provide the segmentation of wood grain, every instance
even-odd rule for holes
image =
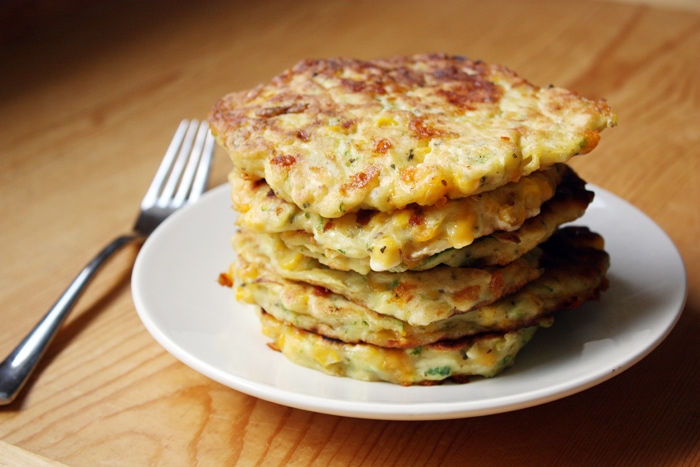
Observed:
[[[0,220],[0,311],[0,354],[6,354],[55,299],[88,259],[116,234],[131,227],[138,203],[180,118],[203,118],[213,102],[226,92],[248,88],[304,57],[348,55],[365,58],[426,51],[446,51],[506,64],[538,84],[558,83],[591,97],[605,97],[620,113],[620,127],[604,132],[600,148],[572,163],[584,178],[629,200],[659,223],[678,246],[687,267],[689,290],[687,307],[669,338],[646,359],[616,378],[580,394],[534,408],[481,418],[428,422],[372,421],[323,415],[279,406],[230,390],[192,371],[163,350],[146,331],[134,311],[129,288],[130,270],[138,248],[126,248],[105,268],[68,320],[26,394],[12,406],[0,408],[0,458],[22,465],[49,459],[69,465],[504,465],[591,465],[688,466],[700,464],[700,383],[696,342],[700,331],[699,163],[700,131],[700,15],[688,1],[688,10],[621,3],[547,0],[356,2],[209,1],[83,2],[0,42]],[[212,186],[224,183],[230,164],[219,151],[212,176]]]

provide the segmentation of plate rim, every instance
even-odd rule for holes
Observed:
[[[473,417],[513,411],[543,404],[579,393],[604,382],[624,372],[646,357],[663,342],[673,329],[680,318],[687,299],[687,272],[680,252],[668,234],[652,219],[638,208],[622,198],[605,189],[588,182],[587,187],[607,200],[618,203],[654,225],[674,252],[673,266],[681,268],[677,271],[682,277],[682,294],[673,297],[676,304],[672,317],[665,327],[642,351],[630,356],[617,367],[562,383],[545,391],[541,389],[532,390],[516,395],[501,396],[484,401],[464,401],[457,405],[453,402],[429,401],[389,404],[385,402],[341,400],[320,396],[289,391],[263,382],[249,380],[241,376],[226,372],[188,352],[170,335],[155,322],[152,314],[144,300],[141,284],[144,265],[153,246],[180,219],[184,219],[191,212],[218,202],[221,197],[230,194],[230,186],[224,183],[204,194],[197,203],[186,207],[169,217],[144,243],[136,259],[132,276],[132,296],[138,315],[146,329],[165,350],[190,368],[211,379],[240,392],[271,402],[287,406],[326,414],[369,419],[394,420],[431,420]],[[359,382],[345,378],[323,375],[330,378],[353,384],[386,385],[391,383],[375,382]],[[316,371],[300,367],[300,371]],[[540,394],[533,398],[532,393]]]

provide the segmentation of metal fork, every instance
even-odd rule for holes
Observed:
[[[101,265],[114,253],[130,242],[147,237],[162,221],[179,208],[198,199],[205,190],[209,176],[214,148],[214,140],[206,122],[189,121],[183,120],[178,127],[160,166],[140,206],[140,211],[132,232],[118,237],[105,247],[79,274],[38,324],[6,358],[0,365],[0,405],[10,404],[19,393],[48,347],[72,308]]]

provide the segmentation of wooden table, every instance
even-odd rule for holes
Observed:
[[[505,64],[537,84],[559,84],[591,97],[605,97],[620,114],[620,127],[605,132],[598,150],[572,163],[584,178],[621,196],[643,210],[669,234],[681,252],[687,268],[689,292],[685,310],[670,336],[643,361],[615,378],[579,394],[533,408],[484,417],[424,422],[373,421],[317,414],[265,402],[220,385],[191,370],[160,347],[142,325],[132,303],[129,278],[137,247],[125,249],[106,267],[65,324],[28,389],[14,404],[0,408],[0,464],[137,465],[505,465],[700,465],[700,382],[698,360],[700,325],[700,126],[700,2],[694,0],[649,4],[551,0],[434,1],[215,1],[77,2],[30,2],[33,11],[3,5],[0,50],[0,311],[0,354],[5,355],[55,300],[75,274],[112,236],[130,227],[142,195],[180,118],[204,118],[213,102],[227,92],[251,87],[305,57],[350,56],[365,58],[428,51],[445,51]],[[211,186],[224,183],[230,163],[220,150],[213,169]]]

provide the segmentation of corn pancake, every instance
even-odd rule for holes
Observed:
[[[293,363],[332,375],[367,381],[383,381],[403,385],[434,385],[449,380],[465,383],[470,376],[493,377],[514,363],[516,355],[533,337],[539,325],[499,334],[485,334],[452,341],[442,341],[424,346],[407,349],[385,348],[369,344],[350,344],[295,327],[279,320],[262,311],[260,317],[264,334],[273,340],[267,346],[281,353]]]
[[[336,294],[380,314],[394,317],[415,325],[426,325],[492,302],[518,289],[543,274],[540,267],[541,251],[535,250],[503,267],[483,268],[463,268],[437,267],[428,271],[394,273],[384,272],[371,272],[365,275],[349,271],[338,271],[323,266],[315,260],[290,251],[283,243],[268,235],[241,231],[234,236],[233,248],[238,254],[235,267],[237,299],[245,299],[248,290],[260,288],[271,289],[277,284],[277,291],[293,288],[304,296],[297,297],[304,302],[309,294],[324,295],[334,303]]]
[[[256,304],[276,319],[305,330],[348,343],[364,343],[393,348],[410,348],[447,339],[455,339],[487,332],[505,332],[532,325],[553,312],[577,307],[587,300],[597,299],[600,292],[608,286],[605,277],[609,264],[609,256],[603,249],[602,238],[584,228],[567,227],[556,233],[542,248],[547,252],[543,258],[544,274],[512,294],[489,305],[483,305],[471,311],[456,314],[449,312],[447,318],[424,325],[414,325],[395,317],[382,314],[330,291],[307,283],[291,281],[283,278],[261,265],[253,266],[256,274],[248,278],[245,270],[252,266],[243,260],[236,263],[235,284],[237,295],[246,297],[249,302]]]
[[[228,94],[213,106],[209,118],[213,134],[229,154],[236,168],[253,179],[265,179],[278,197],[325,218],[336,218],[364,209],[392,211],[414,204],[429,206],[495,189],[538,170],[588,152],[597,146],[603,128],[615,126],[618,118],[604,100],[588,100],[571,91],[553,86],[537,87],[505,67],[445,54],[426,54],[365,61],[345,58],[303,61],[264,84],[247,91]]]
[[[593,198],[593,192],[586,190],[584,181],[571,171],[558,186],[554,197],[542,205],[540,214],[526,220],[520,228],[514,231],[497,231],[490,235],[478,238],[471,244],[460,249],[451,248],[427,257],[410,260],[403,258],[401,263],[388,270],[392,272],[402,272],[408,270],[426,270],[442,264],[455,267],[479,267],[508,264],[529,251],[548,238],[562,224],[573,221],[582,216]],[[350,258],[333,249],[320,246],[309,233],[301,231],[288,231],[276,235],[289,248],[297,252],[314,258],[325,265],[338,270],[352,270],[366,275],[371,269],[368,258]]]
[[[512,231],[521,227],[525,220],[538,214],[542,204],[553,197],[562,178],[579,180],[565,164],[557,164],[550,168],[539,171],[489,192],[449,201],[441,205],[420,207],[415,205],[392,212],[364,211],[349,213],[337,219],[329,219],[306,212],[276,196],[265,182],[246,180],[239,171],[233,171],[229,176],[234,207],[240,212],[237,222],[243,228],[259,232],[280,232],[301,231],[313,234],[315,243],[349,258],[369,258],[370,269],[377,271],[391,270],[404,262],[416,262],[450,248],[462,248],[472,243],[475,239],[499,230]]]

